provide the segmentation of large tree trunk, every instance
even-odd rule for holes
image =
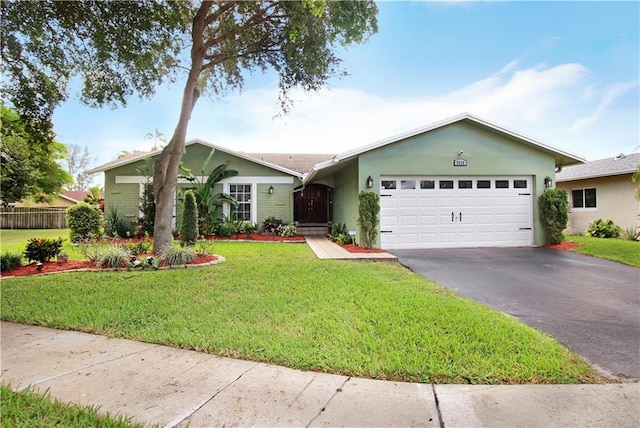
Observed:
[[[156,204],[153,252],[158,254],[172,242],[173,215],[174,211],[178,172],[181,159],[185,152],[185,143],[188,126],[192,111],[199,97],[198,82],[202,68],[205,51],[203,41],[203,36],[207,14],[211,8],[211,3],[204,1],[193,19],[192,32],[191,66],[184,89],[179,120],[172,137],[157,159],[154,167],[153,190]]]

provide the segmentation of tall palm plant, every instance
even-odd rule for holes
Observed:
[[[238,205],[237,200],[228,194],[221,192],[215,192],[215,184],[227,178],[237,176],[239,171],[227,169],[229,162],[216,166],[204,181],[192,174],[191,170],[181,165],[180,169],[184,174],[179,174],[179,178],[185,179],[191,183],[191,187],[183,189],[183,191],[192,190],[196,198],[198,208],[199,226],[200,233],[205,234],[213,234],[215,225],[222,217],[222,211],[224,203],[229,203],[234,206]],[[214,150],[212,150],[206,159],[201,170],[200,177],[204,177],[208,166],[214,154]]]

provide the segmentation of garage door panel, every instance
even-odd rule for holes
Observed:
[[[414,226],[418,225],[418,217],[415,215],[404,215],[400,217],[401,221],[400,225],[403,226]]]
[[[437,205],[437,198],[435,197],[420,197],[419,200],[419,204],[420,208],[435,208]]]
[[[402,209],[412,208],[416,208],[418,205],[418,198],[414,196],[415,197],[401,197],[400,200],[400,204],[399,204]]]

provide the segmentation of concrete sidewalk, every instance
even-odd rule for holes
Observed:
[[[64,401],[100,406],[102,411],[125,414],[142,423],[171,427],[252,426],[341,426],[514,427],[562,426],[567,427],[640,427],[640,384],[592,385],[496,386],[436,385],[380,381],[294,370],[260,363],[223,358],[197,352],[119,339],[109,339],[101,336],[1,322],[1,359],[2,381],[17,389],[32,385]]]

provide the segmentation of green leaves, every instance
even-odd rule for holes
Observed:
[[[567,192],[563,189],[550,188],[545,190],[539,198],[540,214],[541,218],[546,234],[546,240],[547,244],[554,245],[559,244],[564,238],[562,232],[567,227],[568,219],[568,199]]]

